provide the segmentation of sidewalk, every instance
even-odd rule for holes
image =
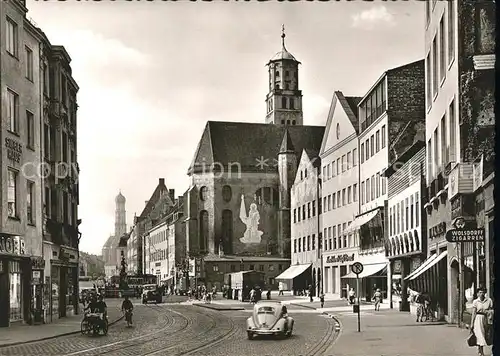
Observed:
[[[6,328],[0,328],[0,348],[30,342],[56,338],[56,337],[80,333],[83,314],[69,316],[56,320],[51,323],[38,325],[15,324]],[[122,300],[107,299],[106,302],[108,306],[108,317],[110,325],[114,324],[123,318],[121,310],[121,304]]]
[[[361,314],[361,332],[357,332],[357,318],[350,316],[334,316],[340,322],[342,330],[336,342],[326,351],[324,355],[347,356],[381,356],[411,356],[415,355],[436,356],[468,356],[477,354],[477,348],[468,347],[466,341],[468,330],[461,329],[454,325],[439,323],[416,323],[413,316],[407,313],[391,310],[383,310],[365,315]],[[491,346],[484,350],[486,355],[492,355]]]

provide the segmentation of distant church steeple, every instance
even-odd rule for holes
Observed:
[[[285,125],[303,125],[302,98],[301,90],[299,90],[299,74],[298,67],[301,63],[285,48],[285,30],[283,24],[282,29],[282,49],[268,62],[269,82],[269,92],[266,97],[266,123]]]
[[[120,189],[120,193],[116,196],[115,201],[116,208],[115,209],[115,232],[114,236],[118,238],[126,233],[126,212],[125,208],[126,200],[122,194]]]

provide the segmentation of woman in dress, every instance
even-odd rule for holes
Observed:
[[[485,296],[486,290],[483,288],[479,288],[477,294],[477,298],[473,302],[472,325],[471,332],[474,332],[477,340],[478,351],[478,355],[484,356],[483,347],[491,344],[491,335],[490,331],[491,326],[488,319],[488,314],[492,312],[493,308],[493,303],[491,299]]]

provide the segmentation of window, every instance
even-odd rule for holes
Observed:
[[[336,193],[332,193],[332,209],[335,209],[336,207]]]
[[[341,171],[340,166],[340,158],[338,158],[336,162],[336,167],[337,165],[336,170],[337,168],[337,174],[340,174]]]
[[[307,217],[310,218],[311,218],[311,204],[309,201],[307,204]]]
[[[13,170],[8,169],[8,217],[13,217],[13,218],[17,217],[17,182],[18,172]]]
[[[323,197],[324,202],[323,203],[323,210],[324,208],[323,212],[326,212],[327,210],[327,197]],[[300,216],[300,211],[299,214]]]
[[[7,90],[7,114],[9,122],[9,131],[16,133],[18,132],[18,110],[19,98],[17,94],[10,90]]]
[[[297,213],[296,209],[293,209],[293,222],[296,223],[297,221],[297,216],[296,212]]]
[[[316,200],[313,200],[312,205],[312,216],[315,217],[316,215]]]
[[[376,191],[375,186],[375,176],[374,174],[371,178],[371,200],[374,200],[375,198]]]
[[[419,205],[419,193],[417,192],[415,196],[415,227],[419,227],[420,214]]]
[[[426,72],[426,101],[427,103],[426,107],[428,110],[431,106],[432,102],[432,86],[431,67],[430,50],[426,58],[426,66],[425,64]]]
[[[433,96],[436,97],[438,92],[438,56],[437,39],[435,36],[432,43],[432,76],[433,92]]]
[[[204,186],[200,188],[200,200],[205,201],[207,198],[208,192],[208,188],[205,186]]]
[[[368,138],[365,142],[365,160],[368,160],[370,157],[369,140]]]
[[[264,269],[264,265],[259,265],[259,271],[262,271],[263,273]]]
[[[25,47],[26,55],[26,78],[31,81],[33,81],[33,68],[34,62],[33,64],[34,59],[33,58],[33,54],[32,50],[28,47]]]
[[[33,212],[34,206],[34,182],[28,181],[27,182],[27,220],[28,224],[34,224],[34,210]]]
[[[351,167],[351,152],[348,152],[347,155],[347,169],[348,171]]]
[[[381,129],[381,148],[384,148],[386,145],[386,127],[384,124]]]
[[[446,70],[446,35],[444,23],[444,16],[442,16],[440,22],[439,26],[440,44],[439,42],[440,48],[440,79],[441,83],[445,78]]]
[[[376,176],[376,198],[380,197],[381,184],[380,179],[380,173],[377,173]]]
[[[360,196],[361,198],[361,204],[364,204],[365,202],[365,182],[361,182]]]
[[[327,167],[325,165],[323,168],[323,179],[325,179],[326,181],[327,177],[326,171]]]
[[[385,195],[386,193],[386,188],[387,178],[383,176],[381,176],[381,181],[382,191],[382,195]]]
[[[366,182],[366,200],[365,202],[367,203],[371,201],[370,196],[371,198],[370,191],[370,179],[367,179]]]
[[[396,234],[400,233],[401,232],[400,227],[401,227],[400,214],[400,203],[397,204],[396,213]]]
[[[34,141],[35,136],[34,131],[34,117],[32,113],[28,111],[26,111],[26,120],[27,140],[27,147],[33,149],[34,149],[34,145],[35,139]]]
[[[392,214],[393,210],[392,207],[388,210],[390,211],[389,218],[389,236],[392,236],[393,232],[392,231]]]
[[[407,231],[410,227],[409,226],[409,209],[408,198],[406,198],[405,203],[405,225]]]
[[[298,238],[298,252],[301,252],[301,243],[302,239],[300,238]]]
[[[331,173],[332,177],[335,177],[336,175],[335,165],[333,164],[331,164]]]
[[[370,146],[371,156],[373,156],[375,152],[374,147],[375,141],[374,143],[375,139],[374,141],[374,135],[371,135],[370,140]]]
[[[339,190],[337,193],[337,206],[339,209],[342,205],[341,204],[341,193]]]
[[[342,191],[342,206],[346,205],[346,190],[345,187]]]
[[[312,236],[312,250],[315,250],[316,248],[316,238],[314,233]]]
[[[340,127],[339,123],[337,123],[336,128],[336,136],[338,140],[340,137]]]
[[[376,142],[375,144],[376,148],[376,152],[377,154],[380,150],[380,132],[378,129],[376,132]]]
[[[410,198],[410,228],[413,229],[414,227],[414,199],[413,194]]]
[[[450,142],[449,157],[449,161],[452,162],[456,161],[457,156],[456,151],[457,153],[456,140],[456,120],[455,113],[454,100],[450,103],[448,115],[450,124],[449,122],[450,139],[449,144]]]
[[[346,168],[345,162],[345,158],[346,158],[344,154],[341,159],[342,171],[343,172],[345,172]]]
[[[350,204],[352,203],[352,188],[350,185],[347,189],[347,203]]]
[[[360,149],[360,154],[361,158],[360,156],[361,163],[364,163],[365,157],[364,147],[364,143],[362,143]]]
[[[328,207],[327,205],[327,211],[330,211],[331,209],[331,197],[333,196],[329,195],[328,195],[327,203]]]
[[[310,236],[307,236],[307,251],[310,251],[311,249],[311,240]]]
[[[441,120],[441,127],[440,131],[441,137],[441,167],[444,167],[448,162],[448,146],[446,140],[446,118],[444,115]]]
[[[353,193],[353,202],[357,202],[358,198],[357,200],[357,184],[354,184],[353,187],[352,191]]]
[[[431,144],[432,140],[429,140],[427,144],[427,151],[426,149],[427,155],[427,177],[429,177],[428,182],[429,183],[431,182],[432,172],[432,146]]]
[[[353,167],[357,166],[358,161],[357,154],[357,149],[355,149],[357,148],[353,149],[352,155],[353,163]]]
[[[302,220],[305,220],[306,218],[306,208],[305,203],[302,207]]]
[[[6,23],[6,48],[7,52],[16,57],[17,57],[18,43],[18,27],[16,23],[9,18],[7,16]]]
[[[48,67],[46,63],[44,63],[43,66],[43,86],[44,94],[48,95],[49,93],[49,71]]]
[[[438,158],[439,152],[438,130],[438,128],[437,127],[434,131],[433,136],[433,144],[434,152],[433,150],[434,159],[433,164],[435,169],[437,169],[434,172],[434,177],[436,176],[438,172],[439,162]]]
[[[331,178],[331,174],[330,165],[328,165],[327,168],[327,179],[330,179]],[[301,180],[302,178],[302,171],[301,173]]]
[[[448,61],[450,64],[453,60],[455,55],[455,2],[453,1],[448,1]]]

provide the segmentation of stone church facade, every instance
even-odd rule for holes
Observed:
[[[186,233],[189,241],[188,254],[195,262],[196,279],[210,287],[223,285],[225,273],[253,270],[265,272],[265,287],[277,288],[276,277],[290,266],[290,190],[295,178],[299,158],[304,149],[319,151],[325,127],[302,125],[302,95],[298,86],[298,61],[285,49],[283,36],[282,50],[275,55],[268,64],[269,72],[269,92],[266,97],[267,113],[264,123],[220,122],[211,121],[207,123],[188,171],[190,186],[185,197]]]

